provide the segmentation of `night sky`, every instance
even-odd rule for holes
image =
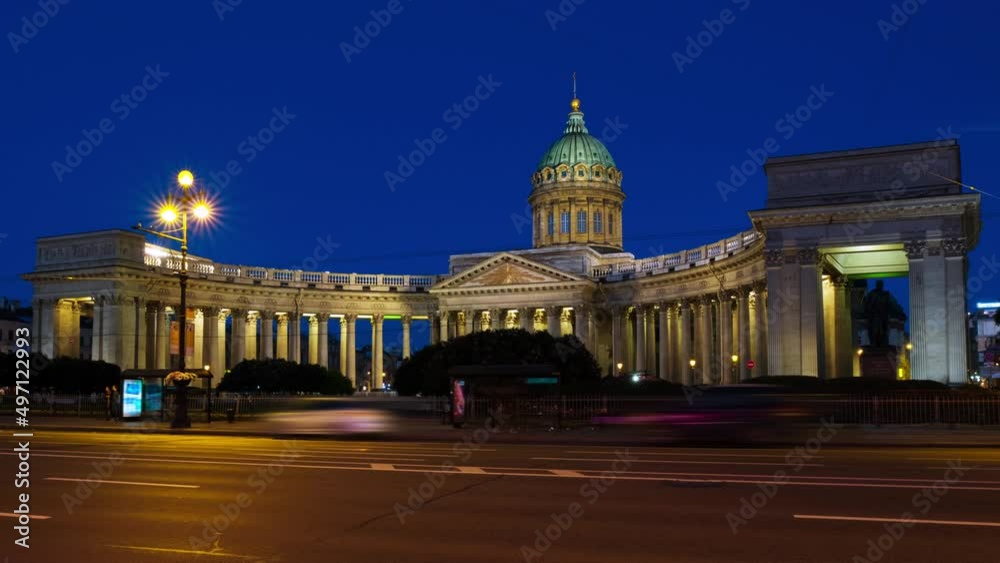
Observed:
[[[1000,195],[1000,172],[995,165],[1000,146],[998,8],[993,2],[897,2],[896,23],[892,1],[764,2],[763,1],[611,2],[603,1],[67,2],[53,17],[36,16],[38,0],[4,0],[0,23],[8,37],[0,55],[4,78],[4,183],[0,224],[0,295],[29,300],[31,286],[17,278],[32,269],[37,236],[126,227],[149,218],[154,199],[171,187],[177,170],[191,167],[200,180],[220,186],[221,223],[192,240],[192,252],[218,261],[289,268],[311,266],[317,247],[331,248],[314,269],[340,272],[445,273],[449,253],[525,248],[531,244],[530,224],[525,224],[530,176],[548,145],[560,136],[572,96],[573,71],[590,133],[603,138],[624,175],[626,248],[641,258],[713,242],[749,228],[747,211],[764,206],[766,178],[760,170],[724,202],[715,184],[774,136],[779,155],[934,140],[941,129],[960,139],[965,182]],[[984,227],[972,267],[996,257],[1000,200],[983,196]],[[813,87],[833,92],[819,110],[789,134],[775,124],[808,99]],[[399,173],[399,158],[442,129],[432,153],[391,189],[385,172]],[[704,20],[720,34],[679,69],[674,55],[707,28]],[[970,302],[1000,299],[1000,272]],[[101,137],[88,156],[67,155],[67,148]],[[477,109],[463,115],[452,107],[478,92]],[[26,28],[22,16],[45,25]],[[354,28],[377,33],[362,38]]]

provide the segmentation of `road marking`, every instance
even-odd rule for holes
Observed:
[[[564,477],[568,477],[585,478],[586,476],[579,472],[570,470],[554,469],[549,469],[550,472],[557,476]]]
[[[413,455],[423,455],[427,457],[453,457],[451,456],[439,456],[428,454],[415,454],[383,455],[373,454],[366,457],[344,456],[326,456],[310,454],[289,453],[263,453],[243,454],[241,459],[250,459],[264,457],[283,457],[299,458],[310,457],[323,459],[367,461],[377,458],[393,459],[407,461],[424,461],[424,457],[412,458]],[[192,450],[190,454],[177,452],[152,452],[150,447],[142,454],[150,456],[195,457],[201,459],[206,454],[220,454],[233,453],[222,450],[209,452]],[[35,453],[93,454],[98,453],[95,451],[59,450],[49,449],[37,449],[32,451]],[[270,461],[261,458],[261,462]]]
[[[677,456],[714,457],[749,457],[772,458],[785,458],[789,455],[759,454],[734,454],[712,453],[665,452],[647,452],[640,450],[632,450],[632,453],[640,455]],[[571,450],[566,452],[569,454],[601,454],[606,455],[613,454],[613,451],[587,451]],[[817,459],[823,456],[810,456]]]
[[[776,475],[762,475],[749,478],[732,478],[732,475],[723,474],[726,478],[700,478],[709,474],[689,473],[669,473],[637,472],[642,474],[617,476],[616,479],[628,481],[731,483],[748,484],[764,484],[771,485],[776,483]],[[284,468],[331,470],[358,470],[369,471],[374,470],[421,473],[437,473],[460,474],[458,470],[432,466],[413,468],[403,468],[388,464],[336,465],[332,464],[314,465],[298,463],[287,463]],[[826,477],[798,477],[809,481],[790,480],[782,485],[801,486],[818,486],[833,487],[922,489],[933,485],[933,481],[927,480],[912,484],[886,483],[845,482],[821,481]],[[259,463],[227,461],[129,457],[122,457],[122,461],[133,461],[190,465],[197,464],[259,467]],[[576,478],[592,478],[600,475],[588,475],[584,472],[597,473],[599,470],[589,469],[576,470],[573,474],[556,475],[543,468],[531,468],[536,471],[547,471],[543,473],[528,475],[511,470],[492,471],[487,467],[483,467],[487,475],[505,475],[523,477]],[[959,490],[1000,492],[1000,487],[950,486],[950,489]],[[42,457],[96,459],[104,459],[100,457],[63,455],[35,454]],[[669,477],[673,475],[692,475],[695,477]],[[14,452],[5,455],[16,455]]]
[[[1000,527],[1000,523],[994,522],[960,521],[923,519],[912,519],[905,521],[900,518],[857,517],[822,515],[797,515],[793,515],[795,519],[818,520],[850,521],[869,522],[892,522],[941,525],[967,526],[990,527]]]
[[[190,485],[162,483],[136,482],[98,479],[96,481],[102,484],[115,484],[141,486],[150,486],[159,487],[178,488],[197,489],[201,487],[198,485]],[[81,482],[89,482],[93,480],[82,478],[71,478],[47,477],[43,480],[56,481]]]
[[[20,518],[20,517],[25,515],[23,514],[19,514],[3,512],[0,512],[0,517]],[[31,514],[29,519],[36,520],[45,520],[53,518],[49,516]]]
[[[981,466],[973,466],[969,468],[970,470],[985,471],[1000,471],[1000,466],[983,467]],[[946,470],[955,468],[948,466],[936,466],[932,467],[925,467],[925,469]]]
[[[463,466],[458,466],[457,468],[461,473],[474,474],[486,474],[486,472],[483,468],[479,467]]]
[[[170,553],[186,554],[224,557],[241,559],[246,560],[261,560],[260,556],[243,555],[237,554],[218,552],[162,548],[106,544],[106,547],[129,550],[153,552]]]
[[[725,460],[713,461],[662,460],[630,460],[631,463],[687,464],[710,465],[745,465],[768,466],[786,466],[790,463],[760,462],[738,462]],[[570,461],[601,462],[605,463],[619,461],[619,458],[574,458],[552,457],[533,457],[532,460],[558,461]],[[796,463],[795,467],[823,467],[823,464],[800,463]]]

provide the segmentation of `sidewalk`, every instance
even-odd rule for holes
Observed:
[[[778,429],[762,429],[748,428],[736,437],[716,436],[713,431],[703,431],[695,435],[678,433],[674,428],[662,426],[599,427],[591,426],[560,430],[542,428],[527,430],[502,429],[489,437],[491,442],[511,444],[570,444],[656,446],[703,446],[720,445],[798,446],[815,436],[818,426],[799,425]],[[0,428],[5,431],[140,432],[183,435],[215,435],[276,438],[299,437],[323,439],[323,435],[299,435],[276,432],[274,425],[265,419],[243,419],[230,424],[224,419],[210,423],[194,421],[191,428],[180,430],[170,428],[170,422],[119,422],[93,418],[63,417],[34,417],[30,428],[20,428],[4,422]],[[839,430],[830,445],[834,447],[1000,447],[1000,427],[962,426],[928,426],[884,426],[880,427],[846,426]],[[406,418],[395,432],[374,439],[419,442],[460,442],[466,438],[473,439],[473,434],[482,428],[471,423],[461,430],[431,418]],[[341,436],[328,436],[333,439],[373,440],[371,436]]]

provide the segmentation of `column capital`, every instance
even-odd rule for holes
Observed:
[[[845,290],[850,287],[851,281],[848,276],[844,275],[838,275],[831,278],[831,282],[836,289],[841,290]]]
[[[384,314],[378,313],[372,315],[371,321],[373,325],[380,325],[384,322],[384,318],[385,318]]]
[[[753,290],[753,285],[751,284],[739,286],[735,291],[739,300],[744,300],[748,299],[750,294]]]
[[[258,310],[258,316],[262,319],[266,321],[273,320],[276,315],[275,311],[271,310]]]
[[[289,321],[289,315],[286,313],[277,313],[276,316],[277,321],[279,326],[286,325]]]
[[[780,249],[765,249],[763,252],[765,263],[767,267],[779,267],[785,264],[784,250]]]
[[[358,315],[354,313],[347,313],[349,314],[345,314],[343,318],[347,322],[352,324],[356,322]]]
[[[247,309],[235,308],[230,308],[230,314],[234,319],[241,318],[245,319],[248,313]]]
[[[412,323],[412,315],[411,315],[406,314],[401,316],[401,322],[404,326]]]
[[[956,238],[945,239],[942,243],[943,250],[946,257],[964,257],[969,248],[965,237],[958,237]]]
[[[308,317],[308,323],[310,327],[316,326],[320,325],[318,316],[313,315]]]
[[[443,310],[436,312],[436,315],[440,320],[444,321],[448,321],[450,317],[450,311]]]
[[[808,247],[806,248],[802,248],[797,251],[797,257],[799,265],[808,266],[817,266],[822,264],[824,260],[824,255],[815,247]]]
[[[915,239],[904,242],[904,249],[907,255],[908,259],[920,259],[924,258],[924,251],[927,245],[926,240],[920,239]]]

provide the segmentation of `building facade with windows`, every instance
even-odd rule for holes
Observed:
[[[574,98],[563,134],[550,146],[531,175],[532,248],[503,252],[454,255],[445,274],[415,275],[315,272],[233,264],[197,256],[189,257],[188,366],[208,365],[218,375],[245,358],[276,358],[330,365],[326,342],[331,330],[340,332],[340,370],[361,385],[378,385],[355,365],[358,322],[372,325],[373,374],[383,373],[385,323],[400,323],[402,356],[411,354],[411,330],[429,331],[432,343],[479,331],[513,327],[574,335],[595,355],[605,375],[643,371],[683,384],[728,383],[759,375],[854,376],[856,336],[850,292],[854,279],[909,275],[912,377],[961,384],[968,378],[965,291],[968,252],[979,242],[980,196],[961,192],[958,144],[953,140],[773,158],[767,162],[768,192],[764,207],[749,212],[748,229],[721,240],[663,255],[638,258],[625,250],[623,174],[602,142],[588,133],[579,101]],[[167,368],[172,362],[170,327],[179,303],[178,254],[131,231],[114,230],[40,238],[35,270],[24,277],[34,285],[33,345],[49,356],[83,354],[78,333],[81,315],[92,318],[91,356],[129,368]]]

